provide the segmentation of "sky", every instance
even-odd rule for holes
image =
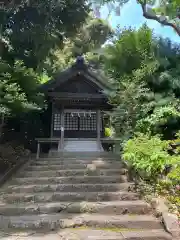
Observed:
[[[124,5],[121,9],[121,13],[120,16],[116,16],[112,12],[112,16],[108,19],[112,27],[115,28],[119,25],[121,28],[126,27],[138,28],[142,26],[142,24],[147,23],[148,26],[154,30],[154,34],[166,38],[170,38],[173,42],[177,42],[180,43],[180,38],[174,31],[171,27],[169,27],[163,26],[156,21],[152,20],[147,20],[147,19],[143,17],[142,12],[141,6],[139,4],[138,5],[136,0],[129,0],[129,2]],[[107,19],[108,11],[106,7],[101,8],[101,14],[102,18]]]

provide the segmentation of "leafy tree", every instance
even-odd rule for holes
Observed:
[[[105,55],[105,59],[108,61],[105,61],[105,69],[108,69],[108,72],[111,73],[114,78],[120,77],[124,74],[127,73],[126,74],[130,73],[134,70],[140,68],[142,61],[152,57],[152,53],[151,50],[153,46],[152,41],[152,31],[145,25],[137,31],[132,30],[130,29],[126,30],[122,30],[117,36],[118,39],[113,42],[113,44],[107,45],[107,46],[104,51]],[[120,62],[118,61],[116,60],[120,60]]]
[[[79,29],[74,37],[66,39],[64,46],[61,50],[58,46],[56,49],[51,51],[51,54],[47,58],[44,65],[41,66],[47,70],[50,74],[61,70],[66,68],[73,63],[75,58],[79,55],[84,55],[85,59],[90,63],[95,64],[97,68],[99,60],[99,53],[98,55],[99,50],[104,43],[113,36],[113,31],[107,22],[103,20],[95,18],[89,15],[85,22]]]
[[[1,1],[0,10],[0,79],[1,77],[0,96],[1,112],[6,113],[17,113],[26,109],[37,107],[36,105],[40,99],[36,94],[37,86],[43,81],[48,80],[48,77],[41,67],[48,56],[52,53],[53,49],[62,48],[64,42],[67,38],[70,39],[76,34],[79,28],[88,16],[89,8],[85,1],[52,1],[46,0],[30,1],[19,0],[15,1]]]
[[[154,0],[137,0],[137,4],[140,4],[142,9],[143,15],[145,18],[157,21],[161,24],[165,26],[169,26],[173,28],[176,33],[180,36],[180,0],[162,0],[158,1]],[[95,13],[98,17],[100,14],[99,10],[101,5],[106,4],[108,5],[109,11],[115,11],[118,16],[120,13],[120,8],[130,0],[115,0],[117,1],[111,0],[91,0],[95,6]]]
[[[107,73],[112,79],[113,84],[117,91],[113,94],[111,98],[111,102],[115,107],[114,118],[114,122],[117,134],[125,138],[130,136],[133,132],[133,130],[139,117],[142,113],[142,108],[141,103],[145,104],[145,99],[144,95],[148,95],[146,94],[151,90],[145,86],[145,81],[157,68],[158,63],[153,57],[152,50],[152,34],[151,30],[144,26],[137,31],[129,30],[123,30],[121,33],[121,37],[114,41],[114,44],[106,47],[104,57],[104,68]],[[141,98],[144,101],[140,101]]]
[[[2,59],[7,61],[12,64],[14,63],[15,59],[23,60],[26,66],[36,69],[38,65],[46,59],[51,49],[57,46],[61,47],[65,38],[71,38],[77,31],[88,15],[89,7],[84,0],[76,1],[67,0],[61,1],[37,0],[28,1],[20,0],[18,1],[13,1],[6,4],[0,8],[0,32],[2,49],[1,53]]]
[[[127,30],[123,30],[117,40],[116,39],[112,45],[105,47],[104,58],[104,68],[108,75],[114,80],[113,83],[116,90],[111,97],[111,103],[114,104],[115,109],[114,114],[114,122],[117,134],[126,139],[133,135],[137,124],[140,120],[147,122],[147,118],[152,120],[148,120],[155,126],[153,128],[157,130],[159,124],[161,125],[160,131],[154,131],[153,134],[159,133],[163,134],[165,138],[169,137],[173,137],[174,132],[179,129],[179,114],[177,113],[175,119],[172,114],[172,103],[178,107],[178,102],[180,86],[179,73],[179,49],[165,41],[154,39],[152,31],[145,25],[137,31],[131,29]],[[163,126],[159,122],[163,121],[164,116],[167,116],[165,121]],[[144,132],[148,132],[148,127],[144,125]],[[176,112],[180,111],[176,107]],[[171,118],[167,115],[171,115]],[[161,108],[161,113],[159,112]]]
[[[37,95],[37,87],[42,80],[43,80],[43,76],[38,75],[40,74],[35,73],[33,69],[28,69],[30,68],[25,67],[23,63],[19,61],[16,61],[13,66],[11,66],[5,62],[1,62],[0,65],[1,72],[0,73],[0,113],[5,115],[10,114],[17,114],[23,111],[27,111],[29,109],[38,109],[38,105],[43,103],[43,98]]]
[[[137,131],[143,132],[152,135],[159,133],[159,134],[163,133],[165,138],[168,139],[173,139],[176,133],[179,128],[180,120],[180,111],[178,111],[179,100],[174,99],[174,103],[170,105],[164,106],[157,108],[154,109],[153,113],[137,121],[136,130]]]
[[[49,124],[49,115],[43,97],[37,93],[37,89],[38,85],[48,80],[51,75],[55,72],[65,68],[74,61],[74,58],[79,54],[88,54],[93,58],[94,54],[90,51],[100,48],[103,43],[111,36],[112,31],[107,22],[95,18],[88,14],[89,8],[84,1],[31,1],[27,2],[19,1],[15,1],[14,4],[8,4],[0,9],[1,27],[0,50],[0,116],[3,116],[3,124],[5,118],[5,124],[6,136],[9,136],[9,129],[14,129],[11,133],[9,138],[2,138],[8,140],[14,137],[34,149],[34,138],[38,136],[48,136]],[[34,131],[28,131],[33,127],[30,125],[34,125]],[[51,12],[46,11],[48,7],[51,7]],[[0,129],[2,134],[2,124]],[[46,120],[44,124],[44,116]]]

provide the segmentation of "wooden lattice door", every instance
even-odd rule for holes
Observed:
[[[74,138],[92,138],[96,137],[97,133],[97,121],[96,112],[91,113],[87,112],[66,112],[64,121],[65,137]]]

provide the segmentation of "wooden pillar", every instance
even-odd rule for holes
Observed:
[[[54,106],[52,101],[51,114],[51,138],[53,137],[53,133],[54,119]]]
[[[101,114],[100,110],[97,110],[97,140],[99,143],[100,145],[101,133],[100,125],[101,123]]]
[[[61,114],[61,136],[58,146],[58,151],[62,151],[64,147],[64,109],[62,109]]]
[[[39,159],[40,151],[40,142],[38,140],[37,149],[36,159]]]

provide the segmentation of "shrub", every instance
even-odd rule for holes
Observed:
[[[19,159],[19,158],[27,156],[30,154],[30,151],[26,149],[25,149],[23,145],[19,145],[19,143],[12,141],[13,142],[8,142],[4,144],[0,144],[0,174],[3,174],[13,166],[16,165]]]
[[[180,158],[178,163],[177,161],[177,163],[174,167],[170,172],[168,175],[168,178],[171,179],[174,185],[177,184],[179,184],[180,186]]]
[[[105,130],[105,136],[107,137],[111,137],[112,133],[111,129],[106,127]]]
[[[146,134],[138,134],[133,138],[129,140],[124,144],[123,151],[123,158],[130,166],[134,168],[139,175],[143,178],[147,180],[156,180],[160,174],[162,174],[165,169],[166,166],[172,164],[177,161],[177,156],[172,156],[167,152],[169,143],[170,142],[161,140],[159,136],[150,136]]]
[[[171,139],[174,137],[174,133],[179,129],[180,117],[180,113],[177,109],[176,110],[177,106],[173,106],[169,105],[170,106],[165,106],[157,108],[154,109],[153,113],[148,115],[148,116],[137,121],[136,127],[136,131],[138,131],[144,133],[149,133],[152,135],[160,134],[162,135],[164,139]]]
[[[172,143],[170,143],[173,149],[174,154],[178,154],[176,155],[180,154],[180,132],[179,130],[176,134],[176,139],[172,141],[170,142]]]

